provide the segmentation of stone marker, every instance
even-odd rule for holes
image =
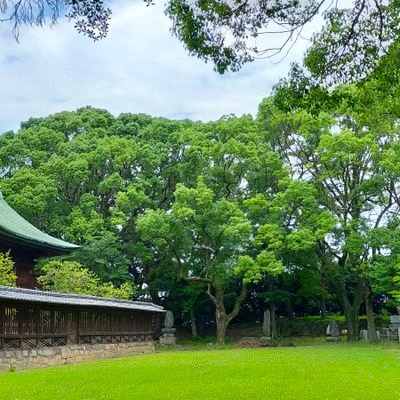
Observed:
[[[360,338],[365,341],[368,341],[368,330],[364,329],[360,331]]]
[[[337,322],[336,320],[330,320],[326,330],[327,338],[328,341],[338,341],[340,336],[340,334]]]
[[[166,313],[164,323],[164,327],[168,329],[173,328],[174,326],[174,316],[172,311],[168,310]]]
[[[390,332],[389,328],[385,327],[383,328],[381,328],[381,337],[386,339],[389,340],[390,338]]]
[[[400,315],[391,315],[390,318],[390,323],[393,324],[400,324]]]
[[[367,329],[363,329],[361,330],[360,331],[360,338],[365,341],[369,341],[369,331]],[[381,338],[381,333],[378,329],[376,332],[377,340],[380,340]],[[385,330],[382,336],[387,336],[387,332]]]
[[[261,342],[271,341],[271,315],[270,310],[266,310],[264,313],[263,318],[263,325],[262,327],[263,331],[263,335],[260,339]]]
[[[166,313],[164,323],[164,327],[162,330],[162,335],[159,340],[160,344],[165,345],[176,345],[176,335],[175,337],[176,328],[174,328],[174,317],[172,311],[168,310]]]
[[[391,339],[398,340],[400,343],[400,315],[391,315],[390,318],[390,326],[389,324],[390,337]],[[399,306],[397,309],[398,313],[400,310]]]
[[[270,310],[266,310],[264,313],[263,320],[263,335],[267,337],[271,337],[271,315]]]

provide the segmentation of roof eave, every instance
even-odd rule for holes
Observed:
[[[3,228],[0,228],[0,236],[4,236],[9,240],[17,243],[22,243],[26,245],[30,245],[30,246],[47,250],[51,250],[64,253],[69,253],[80,248],[80,246],[71,244],[69,247],[58,245],[51,244],[49,243],[36,240],[15,234]]]
[[[149,302],[132,301],[86,295],[82,295],[61,293],[11,287],[4,286],[0,286],[0,300],[22,303],[32,303],[74,307],[79,307],[111,309],[130,311],[164,313],[165,311],[163,307]]]

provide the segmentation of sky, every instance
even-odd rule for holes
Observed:
[[[170,35],[170,20],[164,15],[162,1],[158,1],[154,6],[146,7],[142,1],[122,0],[112,5],[113,13],[107,38],[95,43],[77,32],[65,18],[53,27],[24,27],[20,30],[19,43],[14,39],[9,23],[0,23],[1,50],[0,55],[0,132],[18,129],[21,122],[33,117],[40,117],[66,110],[71,111],[87,105],[106,109],[115,115],[125,112],[141,113],[172,118],[188,118],[196,120],[213,120],[228,114],[240,115],[249,113],[256,115],[259,102],[270,93],[274,84],[287,75],[291,62],[301,60],[309,42],[300,38],[285,59],[261,60],[247,65],[238,72],[221,75],[213,71],[213,66],[190,56],[179,41]],[[320,21],[315,21],[302,35],[306,37],[319,27]]]

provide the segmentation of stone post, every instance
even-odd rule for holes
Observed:
[[[271,341],[271,314],[270,310],[266,310],[264,313],[263,318],[263,335],[260,339],[261,342]]]
[[[328,341],[339,341],[340,337],[340,334],[337,322],[336,320],[330,320],[326,330],[327,338]]]
[[[392,315],[390,318],[389,333],[389,337],[392,339],[399,340],[400,343],[400,315]]]
[[[368,330],[364,329],[363,328],[360,332],[360,338],[365,341],[368,341]]]
[[[175,345],[176,343],[176,335],[175,337],[176,328],[174,328],[174,317],[172,311],[168,310],[166,313],[164,323],[164,328],[162,328],[162,335],[159,340],[160,344],[165,345]]]

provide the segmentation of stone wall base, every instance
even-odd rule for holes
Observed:
[[[101,344],[72,345],[57,347],[52,347],[39,349],[21,350],[4,350],[0,351],[0,371],[4,371],[53,366],[57,365],[74,363],[82,361],[121,357],[150,353],[154,352],[155,347],[153,342],[135,342],[131,343]]]

